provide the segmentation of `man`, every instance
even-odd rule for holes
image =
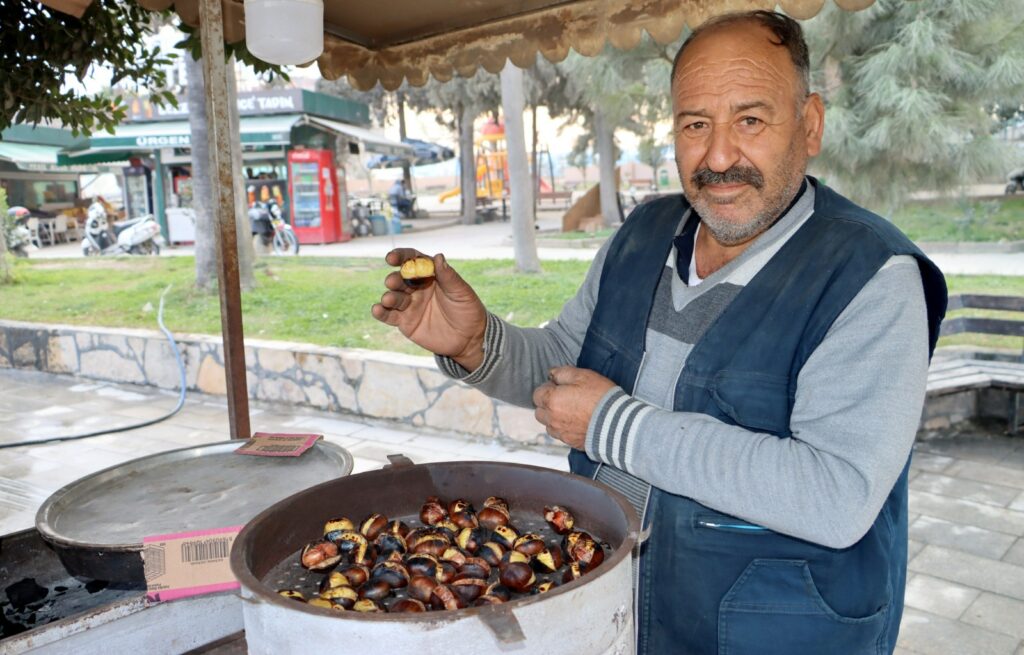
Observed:
[[[878,654],[894,650],[902,609],[906,565],[908,460],[924,398],[928,362],[946,305],[946,288],[939,270],[891,224],[854,205],[805,174],[808,160],[819,152],[825,122],[822,100],[808,90],[808,55],[799,24],[775,12],[750,12],[717,18],[695,31],[678,54],[671,77],[676,156],[685,194],[641,205],[599,254],[576,296],[545,329],[515,329],[488,312],[472,290],[438,254],[435,285],[408,292],[395,272],[373,314],[436,354],[441,370],[501,399],[536,408],[536,415],[552,435],[571,446],[571,469],[622,490],[640,513],[649,536],[641,548],[636,605],[639,652],[653,654]],[[399,249],[387,255],[394,266],[417,253]]]
[[[408,196],[408,191],[402,179],[397,179],[389,189],[388,194],[389,202],[398,216],[410,217],[412,213],[412,202]]]

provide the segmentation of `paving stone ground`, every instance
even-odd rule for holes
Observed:
[[[911,465],[909,568],[905,611],[897,653],[908,655],[1024,655],[1024,436],[1003,437],[999,425],[963,425],[944,432],[919,435]],[[0,535],[32,526],[37,507],[56,489],[89,473],[147,454],[227,439],[228,423],[224,399],[190,394],[182,411],[169,420],[150,427],[74,442],[0,450]],[[162,415],[174,405],[178,394],[135,386],[100,383],[33,372],[2,370],[0,374],[0,444],[94,430],[103,426],[126,425]],[[436,433],[400,429],[354,417],[255,402],[251,409],[253,430],[319,433],[353,453],[356,473],[384,466],[388,454],[403,452],[415,462],[490,460],[526,463],[566,470],[564,452],[514,449],[491,443],[476,443]]]

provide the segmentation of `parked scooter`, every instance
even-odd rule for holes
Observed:
[[[17,257],[22,258],[27,258],[29,249],[33,247],[31,240],[31,232],[26,224],[31,215],[27,208],[19,206],[9,208],[7,215],[10,227],[6,235],[7,239],[7,249]]]
[[[88,209],[85,230],[85,237],[82,241],[83,256],[128,254],[139,255],[159,255],[160,249],[164,242],[159,226],[153,216],[149,214],[108,225],[106,210],[100,202],[94,202]]]
[[[1011,172],[1008,176],[1008,182],[1005,188],[1005,194],[1010,195],[1015,193],[1019,190],[1024,191],[1024,168]]]
[[[288,254],[297,255],[299,251],[299,242],[292,228],[284,219],[279,204],[272,198],[264,202],[255,202],[248,211],[253,237],[253,244],[257,252],[268,252],[271,248],[275,254],[282,255]]]

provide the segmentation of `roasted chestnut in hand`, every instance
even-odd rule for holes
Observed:
[[[304,548],[301,555],[301,565],[309,570],[322,571],[329,569],[339,563],[341,559],[338,546],[330,541],[322,540],[309,543]]]
[[[436,496],[431,496],[425,502],[421,508],[419,516],[421,521],[427,525],[433,525],[447,518],[447,513],[445,508]]]
[[[560,535],[564,535],[572,530],[575,524],[574,516],[566,509],[557,505],[544,508],[544,518],[556,533]]]
[[[417,287],[425,285],[435,274],[435,268],[433,260],[427,257],[421,256],[408,260],[401,265],[400,274],[405,284],[411,287]]]
[[[579,531],[571,531],[564,536],[562,546],[569,560],[580,563],[585,572],[601,564],[604,558],[603,548],[592,536],[585,532]]]
[[[415,599],[404,599],[396,602],[390,606],[389,612],[394,613],[421,612],[426,612],[427,609],[423,602]]]
[[[499,577],[500,583],[513,591],[523,593],[529,591],[536,581],[533,569],[527,563],[519,562],[511,562],[501,568]]]
[[[434,588],[439,584],[435,578],[422,575],[413,575],[410,579],[407,591],[410,597],[426,603],[430,601],[431,594]]]
[[[300,602],[305,602],[304,595],[300,591],[294,590],[286,589],[284,590],[279,590],[277,593],[283,597]]]

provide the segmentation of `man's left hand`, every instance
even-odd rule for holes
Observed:
[[[592,414],[603,396],[611,389],[616,386],[614,382],[590,370],[568,366],[551,369],[549,373],[549,381],[537,388],[533,395],[533,401],[536,407],[535,417],[546,427],[548,434],[562,441],[571,447],[582,450]]]

